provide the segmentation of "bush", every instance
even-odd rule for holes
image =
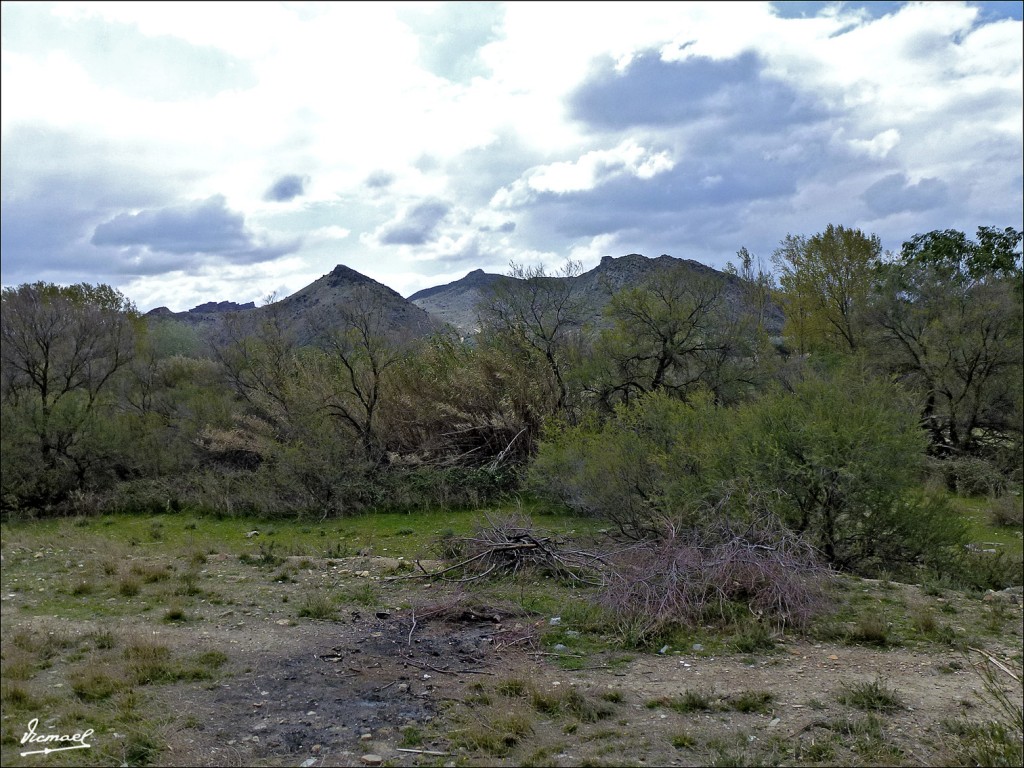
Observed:
[[[964,496],[999,496],[1005,492],[1007,487],[1007,479],[994,464],[982,458],[973,456],[963,456],[939,462],[948,489]]]
[[[659,539],[641,544],[612,559],[612,574],[598,597],[598,603],[617,618],[620,628],[627,631],[633,643],[648,643],[679,628],[716,620],[727,623],[733,613],[732,606],[739,602],[765,621],[802,628],[828,605],[824,590],[829,571],[820,565],[813,549],[765,515],[748,525],[736,526],[722,520],[705,528],[668,532]]]
[[[916,494],[924,461],[927,438],[919,428],[917,412],[904,393],[888,381],[866,377],[856,371],[839,371],[830,378],[811,377],[796,384],[792,393],[778,392],[746,408],[741,417],[747,439],[736,448],[742,452],[739,470],[763,488],[775,490],[773,509],[792,530],[807,536],[832,564],[862,572],[875,573],[880,569],[918,562],[928,553],[962,540],[964,528],[940,498]]]
[[[963,540],[965,527],[940,496],[919,493],[927,441],[912,403],[894,383],[842,369],[826,377],[813,376],[737,409],[718,409],[708,396],[694,396],[688,404],[657,392],[618,409],[609,421],[551,430],[542,443],[528,479],[534,489],[580,512],[609,520],[628,536],[639,539],[662,536],[667,529],[682,530],[702,526],[723,517],[747,521],[765,509],[823,553],[827,562],[863,573],[914,565]]]

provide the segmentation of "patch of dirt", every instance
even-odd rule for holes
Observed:
[[[770,653],[711,656],[697,648],[670,649],[662,655],[596,653],[584,659],[585,669],[566,671],[556,653],[542,650],[533,640],[550,617],[521,615],[508,606],[477,605],[453,598],[444,588],[414,579],[385,581],[399,563],[380,558],[294,562],[291,580],[272,581],[272,572],[216,557],[204,566],[202,583],[220,597],[191,605],[186,624],[154,626],[152,618],[104,620],[122,632],[143,632],[188,653],[221,649],[230,660],[216,681],[147,688],[165,710],[178,716],[157,761],[177,765],[347,766],[372,764],[374,754],[387,765],[704,765],[713,762],[864,764],[940,764],[950,760],[943,722],[983,714],[978,696],[983,684],[962,653],[938,646],[875,648],[784,637]],[[573,689],[606,708],[593,720],[535,709],[526,696],[505,696],[496,684],[512,679],[527,681],[539,693],[551,696]],[[838,701],[844,686],[880,681],[899,694],[903,707],[879,716],[881,739],[857,731],[869,715]],[[344,604],[335,620],[297,619],[296,604],[319,588],[352,589],[371,584],[378,592],[380,605]],[[685,713],[654,703],[689,691],[703,691],[719,702],[745,692],[768,691],[772,697],[764,712],[740,712],[723,707]],[[926,596],[917,586],[895,585],[885,592],[887,603],[910,606],[956,603],[955,623],[977,623],[986,606],[977,598]],[[529,718],[528,730],[496,750],[467,749],[461,734],[472,728],[495,730],[497,719],[519,711]],[[1019,655],[1021,604],[1010,599],[1004,607],[1011,630],[986,646],[992,654]],[[43,617],[18,617],[21,626],[44,622]],[[421,738],[407,739],[411,727]]]

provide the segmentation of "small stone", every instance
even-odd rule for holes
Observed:
[[[702,644],[698,643],[694,643],[692,646],[692,650],[698,652],[699,652],[704,650],[704,646]]]
[[[559,616],[555,616],[557,617],[552,617],[549,621],[549,625],[554,626],[558,626],[561,622],[561,617]]]
[[[379,766],[383,764],[383,758],[379,755],[370,753],[368,754],[364,754],[360,759],[363,764],[374,766]]]
[[[659,651],[658,650],[659,655],[665,655],[671,647],[668,645],[663,645]]]
[[[771,728],[778,726],[781,721],[781,719],[776,717],[777,718],[774,718],[768,723],[768,727]]]
[[[308,758],[300,764],[300,768],[310,768],[316,764],[317,760],[316,758]]]
[[[311,748],[311,752],[315,754],[320,752],[322,748],[322,744],[314,744]]]
[[[373,737],[371,733],[364,733],[359,737],[363,741],[370,741],[374,738]]]

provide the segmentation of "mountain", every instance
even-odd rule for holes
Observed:
[[[469,273],[463,278],[448,284],[425,289],[411,295],[408,300],[427,312],[443,323],[450,324],[464,334],[472,334],[478,329],[477,306],[496,284],[514,279],[506,276],[490,273],[478,269]]]
[[[602,313],[612,294],[626,287],[636,287],[660,272],[678,270],[697,279],[709,278],[722,281],[725,285],[726,302],[737,309],[744,303],[742,284],[739,278],[695,261],[664,255],[653,259],[634,253],[617,258],[605,255],[597,267],[575,277],[553,277],[548,279],[559,281],[569,281],[575,284],[576,293],[589,306],[588,323],[598,326],[602,324]],[[507,276],[486,273],[478,269],[451,283],[422,290],[410,296],[409,300],[429,313],[443,323],[450,324],[464,334],[472,334],[478,327],[477,306],[498,283],[515,279]],[[773,305],[768,308],[767,329],[774,335],[781,333],[783,318],[781,310]]]
[[[230,340],[229,323],[241,334],[252,333],[271,320],[292,333],[300,344],[315,343],[318,327],[340,327],[345,309],[370,308],[378,319],[379,332],[406,337],[427,336],[441,325],[425,311],[403,297],[395,291],[344,265],[338,265],[331,272],[287,297],[258,308],[252,303],[242,305],[231,302],[209,302],[185,312],[172,312],[164,306],[146,313],[147,318],[158,323],[170,323],[185,327],[198,336],[205,344],[221,345]]]
[[[514,282],[516,278],[474,270],[459,280],[419,291],[406,299],[393,290],[344,265],[338,265],[331,272],[289,296],[262,307],[225,301],[204,303],[186,312],[175,313],[163,306],[146,314],[153,323],[165,323],[184,328],[198,339],[194,346],[204,343],[220,345],[229,341],[229,322],[236,333],[253,333],[265,322],[272,320],[292,333],[300,344],[315,343],[318,327],[340,326],[343,312],[356,306],[371,307],[379,318],[379,331],[405,337],[423,337],[449,324],[467,337],[478,329],[477,307],[497,285]],[[547,279],[573,282],[574,293],[585,302],[587,309],[586,323],[597,327],[603,324],[602,313],[612,294],[626,287],[638,286],[660,272],[677,270],[696,279],[708,278],[723,281],[727,303],[738,311],[745,303],[742,281],[737,277],[697,262],[664,255],[652,259],[636,253],[616,258],[606,255],[594,269],[574,277],[552,277]],[[774,335],[781,333],[783,318],[780,308],[771,304],[766,321],[768,331]]]

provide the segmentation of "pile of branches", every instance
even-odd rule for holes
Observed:
[[[534,527],[529,519],[517,513],[495,519],[485,515],[485,524],[479,525],[474,535],[457,539],[451,548],[459,552],[460,561],[439,571],[430,572],[424,571],[424,575],[460,582],[476,581],[493,575],[515,576],[524,572],[538,573],[571,583],[601,587],[605,583],[608,563],[600,554],[583,550],[565,538],[548,531]]]
[[[784,527],[771,515],[763,514],[741,524],[722,518],[700,527],[678,530],[669,526],[660,538],[644,542],[612,557],[610,576],[597,601],[640,637],[650,637],[676,626],[688,626],[714,620],[728,621],[735,613],[735,606],[745,604],[756,618],[780,626],[802,627],[829,605],[824,588],[831,572],[822,564],[814,548]]]

